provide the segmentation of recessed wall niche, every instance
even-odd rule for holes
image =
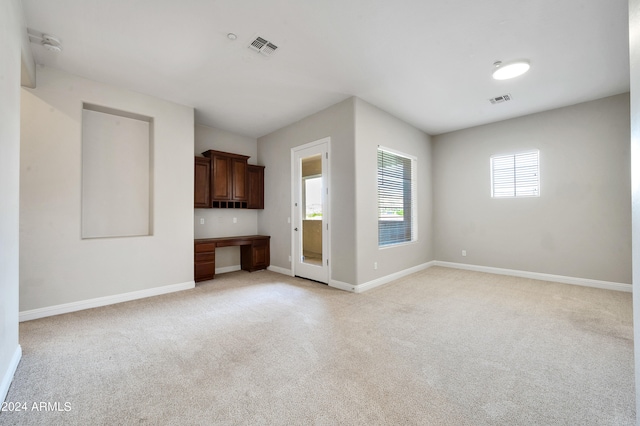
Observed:
[[[82,239],[117,237],[147,236],[153,234],[153,219],[153,118],[91,104],[83,103],[82,120]]]

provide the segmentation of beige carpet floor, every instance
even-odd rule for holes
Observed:
[[[250,274],[243,271],[223,274],[188,291],[22,323],[19,330],[23,356],[6,401],[27,403],[27,411],[0,413],[0,425],[339,425],[631,425],[635,423],[631,294],[445,268],[434,267],[362,294],[351,294],[316,283],[265,271]],[[44,411],[33,410],[33,403],[51,403]]]

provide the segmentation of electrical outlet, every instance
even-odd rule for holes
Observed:
[[[462,256],[467,256],[467,254],[466,250],[462,250]]]
[[[287,219],[287,223],[291,224],[289,223],[291,223],[291,219],[289,216]]]
[[[200,224],[203,225],[205,224],[205,220],[204,218],[200,218]]]
[[[376,262],[374,262],[374,267],[373,265],[375,271],[376,270],[378,269],[378,263]]]
[[[237,218],[235,217],[233,217],[233,223],[237,223]]]
[[[288,256],[288,261],[291,262],[292,260],[291,256]]]

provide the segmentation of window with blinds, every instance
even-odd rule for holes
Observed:
[[[417,237],[416,180],[416,158],[384,148],[379,147],[377,153],[378,220],[379,247],[415,241]]]
[[[534,150],[521,153],[506,155],[491,156],[491,194],[493,198],[536,197],[540,195],[539,164],[539,150]]]

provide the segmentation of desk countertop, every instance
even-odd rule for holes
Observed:
[[[194,243],[213,243],[222,242],[241,241],[245,241],[265,239],[270,239],[270,236],[264,235],[249,235],[245,236],[232,236],[226,237],[204,238],[194,239]]]

